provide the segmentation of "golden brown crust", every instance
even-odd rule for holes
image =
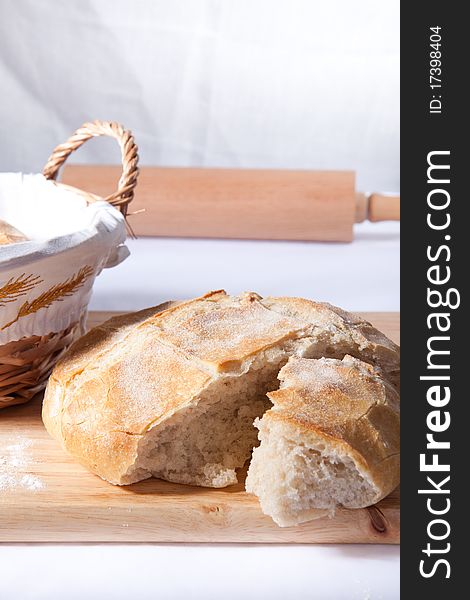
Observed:
[[[228,366],[232,369],[254,354],[290,338],[297,337],[308,328],[308,323],[301,323],[265,307],[257,294],[249,293],[243,294],[236,303],[224,291],[211,293],[158,315],[149,320],[148,324],[156,329],[155,333],[161,341],[177,349],[188,356],[194,357],[218,371],[224,371]]]
[[[363,321],[356,322],[355,317],[326,305],[293,298],[269,298],[265,300],[253,292],[233,297],[220,290],[187,302],[167,304],[111,319],[102,325],[93,329],[74,344],[55,368],[48,383],[43,406],[43,419],[47,429],[66,449],[97,474],[114,483],[122,483],[128,470],[135,463],[138,441],[146,431],[162,424],[175,413],[197,403],[201,392],[226,371],[241,374],[254,355],[286,341],[304,338],[320,339],[326,331],[328,339],[341,341],[349,353],[361,350],[382,367],[376,342],[362,334]],[[380,344],[399,361],[393,343]]]
[[[370,365],[347,355],[342,361],[334,359],[322,359],[316,360],[291,357],[278,376],[282,382],[281,388],[268,394],[273,403],[273,408],[266,412],[262,420],[275,420],[294,426],[300,433],[301,439],[317,444],[321,439],[329,449],[333,448],[352,458],[364,476],[370,479],[378,490],[376,501],[390,493],[399,483],[400,423],[399,397],[395,388],[382,378],[379,371]]]
[[[137,327],[159,312],[168,308],[170,302],[156,307],[113,318],[93,329],[73,344],[68,353],[57,365],[49,380],[43,406],[43,420],[49,433],[58,439],[66,449],[92,470],[113,483],[119,483],[129,464],[135,460],[138,439],[157,418],[169,415],[174,407],[183,407],[178,402],[191,399],[210,377],[187,364],[183,357],[162,344],[151,335],[136,335]],[[184,369],[188,376],[182,380],[180,375]]]
[[[293,318],[297,318],[312,324],[313,328],[328,331],[335,330],[339,348],[346,342],[349,346],[347,353],[355,357],[378,366],[389,380],[399,389],[400,379],[400,347],[361,317],[353,313],[347,312],[328,303],[321,303],[301,298],[289,297],[268,298],[262,300],[263,304],[274,310],[279,311]],[[324,356],[335,358],[342,358],[344,352],[337,354],[337,348],[331,347]]]

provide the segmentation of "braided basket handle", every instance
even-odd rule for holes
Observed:
[[[105,200],[120,210],[122,214],[126,217],[129,203],[132,201],[139,171],[137,166],[138,162],[138,148],[135,143],[132,133],[116,122],[111,122],[95,120],[84,124],[64,143],[54,149],[43,170],[43,175],[48,179],[55,180],[61,167],[71,153],[78,149],[83,143],[93,137],[108,136],[117,140],[121,150],[123,170],[118,185],[118,189],[112,194],[106,197]]]

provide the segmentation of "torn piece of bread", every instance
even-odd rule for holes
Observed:
[[[347,355],[341,360],[323,358],[316,360],[292,357],[279,373],[281,388],[268,394],[274,405],[258,422],[260,446],[254,450],[246,482],[247,491],[258,496],[263,512],[271,517],[279,526],[291,526],[334,512],[336,507],[359,508],[374,504],[391,492],[399,484],[399,398],[396,390],[372,366]]]
[[[115,484],[130,484],[153,476],[175,482],[212,487],[223,487],[237,482],[236,470],[244,465],[257,441],[257,431],[253,425],[254,418],[262,416],[270,404],[266,393],[278,387],[277,374],[290,356],[318,357],[351,354],[363,355],[395,381],[399,365],[399,348],[365,322],[327,305],[299,299],[283,298],[263,299],[253,292],[233,297],[219,291],[176,305],[166,305],[115,318],[92,330],[74,344],[52,373],[44,398],[43,419],[47,429],[68,451],[99,476]]]
[[[28,241],[28,238],[20,231],[5,221],[0,218],[0,245],[7,245],[21,242]]]

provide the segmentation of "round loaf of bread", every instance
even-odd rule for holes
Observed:
[[[264,414],[271,404],[266,394],[279,388],[278,373],[291,357],[341,359],[348,354],[374,366],[392,388],[399,380],[399,348],[363,319],[328,305],[298,298],[262,298],[253,292],[231,297],[221,290],[187,302],[168,304],[112,319],[93,329],[74,344],[52,372],[44,398],[43,419],[47,430],[74,456],[96,474],[114,484],[130,484],[153,476],[175,482],[214,487],[226,486],[237,482],[236,470],[244,464],[258,442],[254,420]]]

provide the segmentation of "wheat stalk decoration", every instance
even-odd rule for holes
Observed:
[[[10,278],[0,289],[0,307],[2,307],[9,303],[14,302],[18,298],[25,295],[37,285],[42,282],[41,278],[36,275],[27,275],[24,273],[15,278]]]
[[[0,331],[9,327],[23,317],[35,313],[41,309],[49,307],[55,302],[61,301],[66,297],[70,296],[83,285],[84,281],[93,273],[93,268],[89,266],[85,266],[79,270],[76,274],[63,282],[55,285],[31,301],[27,301],[23,303],[14,319],[3,326]]]

